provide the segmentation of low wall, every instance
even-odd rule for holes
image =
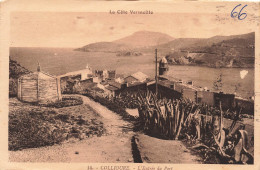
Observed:
[[[242,107],[243,108],[241,112],[242,114],[246,114],[253,115],[254,113],[254,102],[252,101],[247,100],[243,99],[235,98],[235,100],[234,100],[236,104],[238,107]]]
[[[182,95],[182,94],[170,88],[163,86],[159,84],[158,85],[158,92],[159,96],[163,97],[162,98],[166,97],[164,98],[172,99],[172,98],[176,99],[180,99]],[[153,84],[147,87],[149,91],[153,92],[154,94],[155,92],[155,84]]]

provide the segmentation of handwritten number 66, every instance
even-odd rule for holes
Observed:
[[[236,6],[231,12],[231,17],[233,18],[238,17],[239,20],[242,20],[246,18],[247,16],[247,14],[245,13],[241,13],[242,11],[247,5],[243,6],[243,8],[240,8],[242,9],[238,12],[240,13],[233,11],[238,7],[242,5],[240,4]],[[243,16],[245,17],[242,17]]]

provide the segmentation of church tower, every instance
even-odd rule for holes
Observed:
[[[169,71],[168,63],[165,57],[164,57],[160,60],[159,65],[159,76],[167,75],[168,69]]]
[[[41,68],[39,63],[38,61],[37,72],[40,72],[41,70]]]

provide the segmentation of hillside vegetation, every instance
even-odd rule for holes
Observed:
[[[30,71],[22,66],[18,63],[16,63],[18,62],[11,59],[9,61],[9,78],[15,78],[13,79],[17,78],[16,79],[20,77],[22,75],[30,73],[32,71]]]
[[[17,86],[18,82],[17,82],[19,77],[25,74],[31,73],[32,72],[22,66],[18,63],[15,61],[10,59],[9,62],[9,96],[16,96],[17,94]]]
[[[254,67],[254,63],[255,53],[254,55],[255,47],[255,42],[254,38],[255,36],[253,32],[248,34],[233,36],[222,37],[218,36],[208,39],[204,39],[194,40],[192,44],[188,45],[179,46],[175,46],[175,50],[170,52],[166,56],[167,60],[172,64],[191,65],[200,65],[212,67]],[[173,45],[173,42],[169,43]],[[163,46],[167,48],[167,45]],[[170,46],[168,43],[168,47]]]
[[[64,141],[72,139],[79,140],[90,137],[94,135],[101,136],[105,132],[101,118],[96,112],[87,105],[83,104],[75,106],[68,107],[64,107],[55,109],[48,107],[43,107],[27,103],[23,103],[15,98],[10,98],[9,103],[9,132],[8,139],[9,150],[19,150],[27,148],[35,148],[57,144],[58,144]]]

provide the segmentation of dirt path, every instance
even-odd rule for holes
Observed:
[[[69,140],[64,143],[46,147],[26,149],[19,151],[10,151],[9,154],[10,161],[15,162],[77,162],[100,163],[134,163],[131,140],[134,135],[132,124],[123,120],[120,116],[98,103],[84,96],[82,96],[84,104],[88,105],[99,114],[102,118],[103,125],[106,130],[105,134],[99,137],[96,136],[82,140]],[[163,140],[151,137],[139,133],[138,138],[139,142],[137,147],[133,147],[139,149],[141,158],[144,162],[153,163],[199,163],[198,156],[192,155],[180,141]]]
[[[99,115],[103,117],[104,128],[106,129],[106,134],[99,137],[94,137],[86,139],[79,141],[71,141],[58,145],[46,147],[29,149],[25,149],[21,151],[10,151],[10,161],[21,162],[82,162],[95,162],[97,163],[101,162],[105,163],[108,162],[112,163],[133,162],[132,152],[131,147],[131,139],[133,135],[132,128],[132,124],[121,119],[122,118],[115,113],[109,110],[105,107],[96,102],[92,101],[88,97],[82,96],[84,104],[91,106]]]
[[[143,134],[139,133],[135,137],[137,140],[138,146],[140,153],[141,159],[142,157],[143,162],[152,163],[163,163],[184,164],[198,164],[202,163],[202,162],[201,158],[197,155],[194,154],[191,150],[187,149],[185,145],[180,141],[172,140],[165,140],[156,138]]]

